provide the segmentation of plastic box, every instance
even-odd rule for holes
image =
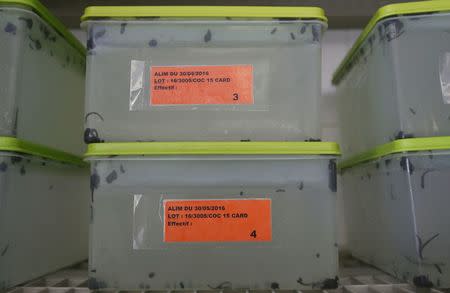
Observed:
[[[322,34],[326,27],[326,19],[321,8],[283,7],[173,7],[88,7],[82,19],[88,35],[87,46],[86,122],[85,139],[86,143],[134,141],[177,141],[304,140],[320,138],[318,111],[321,82],[321,44]]]
[[[344,193],[344,205],[349,249],[354,256],[387,272],[399,279],[413,283],[420,287],[428,287],[432,284],[439,288],[450,288],[450,215],[448,211],[450,200],[448,196],[450,168],[450,137],[422,138],[398,140],[351,159],[341,165]]]
[[[88,258],[89,199],[88,169],[82,160],[70,155],[45,148],[12,138],[2,137],[0,141],[0,291],[12,287]]]
[[[84,88],[85,72],[85,49],[65,27],[44,7],[37,0],[0,0],[0,136],[10,136],[80,155],[84,152],[83,137]]]
[[[335,207],[336,175],[335,160],[339,150],[335,143],[259,143],[255,142],[217,143],[118,143],[90,144],[88,154],[91,165],[91,187],[93,192],[89,271],[92,289],[113,287],[123,289],[137,288],[168,289],[248,288],[253,289],[316,287],[329,286],[337,274],[337,256]]]
[[[415,137],[443,136],[450,135],[450,40],[447,36],[450,23],[450,1],[423,1],[384,6],[376,13],[334,75],[333,83],[338,86],[339,101],[342,125],[342,151],[345,156],[359,153],[396,139]]]

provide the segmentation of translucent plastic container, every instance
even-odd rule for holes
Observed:
[[[15,137],[80,155],[84,152],[84,146],[82,141],[83,131],[85,63],[85,49],[65,27],[44,7],[37,0],[0,0],[0,136],[8,136]]]
[[[335,143],[266,143],[246,142],[224,143],[156,143],[118,143],[90,144],[88,153],[91,167],[92,212],[89,269],[92,289],[110,287],[125,289],[135,288],[170,289],[247,288],[256,289],[314,287],[329,287],[336,284],[334,279],[337,274],[337,256],[335,207],[336,175],[335,159],[340,150]]]
[[[326,27],[326,19],[321,8],[306,7],[171,7],[90,7],[86,9],[82,25],[88,32],[87,48],[86,121],[85,139],[86,143],[125,141],[181,141],[304,140],[320,138],[318,113],[321,79],[321,46],[322,34]]]
[[[424,138],[397,140],[343,163],[342,178],[344,193],[345,222],[348,232],[348,243],[351,253],[356,257],[404,281],[410,282],[420,287],[434,286],[444,288],[450,288],[450,215],[448,211],[450,200],[448,193],[450,186],[450,136],[439,138]]]
[[[88,169],[82,160],[72,156],[12,138],[1,137],[0,142],[0,291],[12,287],[88,258],[89,197]]]
[[[344,156],[358,153],[399,138],[441,136],[450,135],[450,38],[448,38],[448,28],[450,24],[450,1],[424,1],[389,5],[378,10],[334,75],[333,83],[338,86],[340,111],[342,124],[342,148]]]

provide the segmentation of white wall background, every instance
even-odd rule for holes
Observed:
[[[322,61],[322,97],[321,114],[322,138],[327,141],[335,141],[340,142],[340,136],[338,116],[336,112],[338,100],[335,94],[336,90],[331,83],[332,75],[361,32],[361,30],[330,30],[326,32],[323,40]],[[346,233],[343,216],[344,214],[344,209],[342,197],[342,188],[338,188],[337,197],[337,210],[338,220],[337,224],[338,234],[338,242],[341,249],[345,249],[347,244]]]
[[[360,34],[361,30],[328,30],[325,35],[323,40],[322,63],[322,90],[321,111],[322,137],[324,141],[340,141],[340,136],[338,118],[336,108],[338,101],[335,95],[335,88],[331,85],[332,74]],[[338,229],[338,242],[341,248],[345,249],[346,243],[345,234],[345,226],[343,220],[343,213],[344,213],[342,197],[342,189],[338,189],[337,197]],[[85,31],[79,29],[71,31],[85,44],[86,40]]]

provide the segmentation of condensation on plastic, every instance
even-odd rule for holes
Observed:
[[[450,104],[450,54],[449,52],[445,52],[440,58],[440,78],[442,93],[443,100],[445,104]]]

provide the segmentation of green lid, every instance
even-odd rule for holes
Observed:
[[[81,166],[85,166],[87,164],[80,157],[60,151],[32,143],[21,140],[11,137],[0,137],[0,151],[14,152],[36,156],[48,159],[62,162]]]
[[[440,150],[450,150],[450,136],[444,136],[442,137],[434,137],[418,138],[402,139],[396,140],[386,144],[379,146],[368,151],[352,157],[350,159],[346,160],[339,164],[338,169],[346,169],[365,162],[372,161],[385,156],[398,153],[413,152],[423,151]]]
[[[73,34],[69,32],[69,31],[49,10],[37,0],[0,0],[0,5],[22,5],[28,7],[35,12],[45,21],[51,26],[62,36],[75,48],[83,55],[86,55],[86,51],[84,47]]]
[[[338,84],[346,74],[346,70],[347,65],[358,51],[378,22],[389,17],[398,16],[423,14],[437,12],[450,12],[450,0],[428,0],[430,1],[413,2],[394,4],[386,5],[378,10],[360,35],[355,43],[339,66],[335,72],[332,81],[334,85]]]
[[[92,6],[86,8],[84,14],[81,18],[82,22],[89,19],[106,18],[124,18],[147,17],[169,17],[190,18],[233,17],[256,18],[300,18],[315,19],[327,21],[323,9],[316,7],[272,7],[250,6]]]
[[[339,147],[336,143],[330,142],[125,142],[123,143],[107,143],[89,144],[85,157],[99,156],[122,155],[126,155],[130,156],[135,155],[229,155],[339,155],[340,151]]]

